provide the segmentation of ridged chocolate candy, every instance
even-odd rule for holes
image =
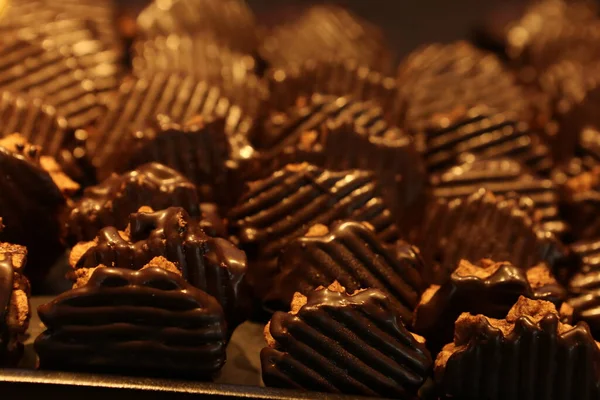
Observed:
[[[29,282],[26,277],[22,275],[27,259],[27,249],[22,246],[5,243],[0,243],[0,366],[16,366],[23,353],[23,346],[22,341],[28,327],[30,316],[29,299],[30,291]],[[0,219],[0,232],[2,229],[2,219]]]
[[[87,370],[113,373],[159,375],[208,379],[224,365],[227,336],[226,324],[221,306],[215,298],[189,284],[179,275],[164,269],[165,260],[154,259],[141,272],[115,268],[97,267],[86,283],[60,295],[50,303],[40,306],[38,312],[47,330],[36,339],[35,346],[41,369],[75,370]]]
[[[512,112],[519,116],[527,115],[528,106],[521,89],[517,84],[514,75],[507,70],[499,59],[493,54],[482,52],[465,41],[448,44],[431,44],[423,47],[410,54],[399,67],[397,80],[401,99],[405,105],[406,128],[411,132],[419,132],[426,128],[428,121],[437,114],[447,114],[460,107],[486,106],[499,112]]]
[[[261,351],[262,377],[267,386],[356,395],[381,396],[412,400],[430,372],[431,358],[422,338],[413,335],[405,327],[393,303],[378,289],[369,289],[349,295],[341,288],[330,287],[312,292],[307,297],[297,296],[290,313],[277,312],[265,329],[265,335],[269,346]]]
[[[464,153],[473,153],[481,158],[506,157],[516,159],[531,169],[534,173],[547,174],[553,166],[550,149],[541,141],[539,137],[530,131],[526,123],[519,122],[509,114],[497,113],[486,107],[476,107],[469,109],[460,107],[446,114],[439,114],[429,121],[426,129],[418,135],[423,150],[423,154],[427,168],[431,172],[438,172],[455,164]]]
[[[587,324],[582,323],[572,326],[561,323],[553,303],[531,300],[521,297],[503,321],[480,315],[462,314],[456,322],[454,342],[446,345],[435,361],[436,380],[438,381],[442,398],[479,399],[515,399],[519,398],[568,400],[573,399],[597,399],[600,395],[600,350],[590,333]]]
[[[424,293],[415,311],[413,326],[415,332],[426,337],[429,348],[436,352],[453,339],[454,323],[461,313],[481,314],[494,318],[503,318],[520,296],[550,301],[558,305],[566,298],[566,290],[558,284],[547,267],[542,264],[526,271],[506,262],[496,262],[489,260],[482,260],[476,265],[462,259],[457,268],[450,277],[449,281],[442,285],[433,285]]]
[[[559,197],[558,188],[552,180],[540,178],[530,172],[517,161],[506,158],[478,159],[474,156],[468,156],[466,161],[434,176],[430,180],[434,197],[447,199],[468,197],[479,188],[484,188],[497,195],[505,195],[512,193],[530,198],[539,214],[543,228],[558,235],[564,234],[568,229],[567,225],[561,219],[559,215]]]
[[[448,201],[439,199],[428,206],[426,219],[423,224],[423,229],[416,244],[420,248],[427,267],[423,275],[428,282],[438,284],[444,283],[462,259],[474,262],[484,258],[507,261],[520,268],[527,269],[544,262],[556,270],[563,267],[568,255],[566,250],[551,232],[542,229],[538,220],[532,217],[530,209],[526,208],[517,200],[499,198],[484,189],[480,189],[467,198]],[[566,269],[573,266],[565,264]]]
[[[267,296],[267,300],[277,300],[283,304],[289,304],[297,291],[306,295],[319,286],[327,287],[336,280],[350,292],[366,288],[376,288],[384,292],[395,305],[403,321],[408,324],[412,319],[412,313],[425,287],[419,272],[425,268],[418,249],[404,242],[384,244],[365,223],[347,221],[332,225],[331,231],[324,225],[313,226],[304,237],[295,240],[285,247],[278,260],[278,273],[271,293]]]
[[[231,331],[246,318],[247,302],[243,279],[246,272],[246,255],[226,239],[209,237],[202,229],[199,222],[190,217],[183,208],[173,207],[164,210],[153,212],[148,209],[143,209],[136,213],[130,215],[128,228],[123,232],[114,227],[108,227],[101,230],[94,241],[81,243],[74,247],[70,256],[70,263],[74,270],[70,276],[74,279],[101,264],[110,267],[139,270],[155,257],[163,257],[175,264],[185,280],[194,286],[212,295],[222,304]]]
[[[194,184],[176,171],[161,164],[155,163],[150,163],[121,175],[114,174],[97,186],[86,188],[82,197],[72,207],[67,218],[67,234],[72,242],[93,240],[101,228],[109,226],[113,226],[120,230],[126,229],[130,213],[136,212],[140,207],[145,206],[158,210],[170,207],[182,207],[192,216],[200,216],[199,205],[200,201]]]

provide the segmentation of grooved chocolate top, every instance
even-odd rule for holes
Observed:
[[[278,299],[284,304],[289,304],[297,291],[305,295],[320,286],[328,287],[332,282],[337,281],[350,292],[366,288],[377,288],[383,291],[396,306],[403,320],[408,324],[412,319],[412,313],[420,295],[425,288],[419,272],[425,269],[418,249],[402,241],[392,245],[384,244],[373,231],[362,223],[349,221],[333,225],[330,232],[326,231],[321,235],[313,236],[311,232],[287,245],[278,259],[279,272],[268,299]]]
[[[276,312],[266,330],[273,339],[270,346],[261,351],[262,376],[266,386],[294,388],[326,392],[389,397],[406,399],[413,398],[429,373],[431,365],[431,358],[424,344],[405,328],[392,302],[380,290],[370,289],[350,295],[322,288],[309,294],[304,306],[292,313]]]
[[[50,303],[40,306],[38,310],[41,319],[48,329],[36,339],[35,347],[40,359],[40,368],[67,369],[100,369],[126,371],[130,374],[142,373],[193,376],[205,378],[219,370],[225,362],[225,350],[227,331],[222,309],[217,300],[203,291],[192,286],[178,275],[160,268],[150,266],[140,271],[112,268],[97,268],[86,285],[63,293]]]

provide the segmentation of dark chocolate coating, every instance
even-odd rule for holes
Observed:
[[[437,114],[449,114],[458,107],[470,108],[481,105],[500,112],[510,112],[523,117],[527,115],[527,104],[522,91],[518,85],[514,76],[495,55],[481,51],[464,41],[447,44],[430,44],[414,51],[402,62],[398,69],[398,85],[401,98],[405,105],[406,128],[413,133],[420,132],[426,128],[429,120]]]
[[[350,293],[366,288],[376,288],[381,290],[395,305],[404,322],[410,325],[413,311],[425,286],[419,274],[425,268],[418,249],[402,241],[391,245],[385,244],[378,239],[375,233],[361,223],[349,221],[335,224],[325,236],[303,237],[295,240],[285,247],[278,260],[279,273],[275,280],[272,294],[268,295],[269,300],[277,299],[283,304],[289,304],[295,292],[307,294],[320,286],[327,287],[336,280]]]
[[[518,318],[512,331],[506,335],[486,321],[472,327],[473,333],[464,339],[455,338],[456,346],[463,346],[450,357],[443,372],[437,376],[443,398],[478,399],[551,399],[555,400],[586,399],[597,399],[600,395],[600,352],[586,324],[582,323],[564,333],[557,332],[559,317],[555,314],[548,314],[537,323],[526,317]]]
[[[85,189],[83,196],[72,208],[67,219],[67,233],[71,242],[86,241],[93,240],[102,227],[113,226],[120,230],[125,229],[130,214],[136,212],[140,207],[145,206],[158,210],[170,207],[182,207],[192,216],[200,216],[199,199],[195,185],[176,171],[161,164],[155,163],[149,163],[122,175],[114,174],[99,185]]]
[[[153,2],[142,11],[137,20],[138,28],[142,37],[153,37],[161,35],[166,36],[170,34],[191,34],[213,38],[228,47],[246,53],[252,53],[258,47],[259,39],[255,17],[249,6],[243,0],[220,0],[216,2],[211,0],[176,0],[165,4]]]
[[[392,58],[386,43],[385,36],[381,29],[341,6],[331,5],[312,5],[292,22],[284,23],[277,26],[270,32],[263,42],[259,50],[260,55],[265,59],[270,66],[279,67],[303,63],[307,60],[329,61],[334,60],[340,61],[355,60],[366,66],[382,72],[389,72]]]
[[[568,227],[559,215],[559,195],[557,186],[552,180],[540,178],[531,173],[517,161],[506,158],[478,159],[474,157],[471,159],[433,176],[430,180],[434,197],[447,199],[468,197],[478,189],[482,187],[497,195],[505,195],[512,193],[530,198],[533,202],[533,206],[540,214],[542,228],[558,235],[566,234]]]
[[[65,292],[49,303],[39,307],[38,312],[47,330],[36,339],[35,346],[41,369],[87,370],[115,373],[179,376],[208,379],[224,365],[227,330],[222,309],[216,299],[186,282],[182,277],[159,268],[152,267],[139,271],[111,268],[98,268],[85,286]]]
[[[497,157],[506,157],[516,159],[536,173],[541,174],[547,174],[553,166],[550,150],[538,137],[529,130],[527,124],[519,122],[509,114],[496,113],[485,107],[476,107],[465,111],[459,110],[452,114],[436,117],[431,120],[427,128],[418,136],[423,148],[423,154],[427,169],[431,172],[438,172],[455,164],[464,153],[471,153],[483,159]]]
[[[74,268],[93,268],[101,264],[105,266],[136,270],[140,269],[155,257],[161,256],[175,264],[189,283],[215,297],[223,306],[231,331],[240,323],[245,320],[248,307],[243,279],[246,272],[246,255],[226,239],[209,237],[195,220],[182,208],[172,207],[164,210],[150,213],[142,212],[131,214],[129,221],[129,238],[124,238],[115,227],[104,228],[99,232],[96,243],[77,260]]]
[[[439,199],[428,206],[427,214],[419,239],[416,243],[425,259],[426,269],[423,276],[427,282],[441,284],[446,281],[461,259],[476,262],[484,258],[507,261],[522,269],[527,269],[545,261],[556,272],[567,260],[568,252],[553,234],[543,229],[535,219],[515,199],[500,199],[484,189],[480,189],[467,198],[448,201]],[[567,269],[573,267],[566,264]]]
[[[11,334],[7,319],[11,297],[13,289],[13,278],[14,272],[10,254],[4,254],[3,252],[4,259],[0,258],[0,365],[10,364],[12,359],[19,358],[23,350],[23,346],[21,345],[16,349],[9,350],[9,343],[11,340]],[[19,354],[14,355],[15,352]]]
[[[325,392],[412,399],[429,374],[432,361],[429,353],[423,344],[418,342],[404,326],[392,302],[379,290],[369,289],[352,296],[324,289],[309,293],[307,304],[302,307],[297,314],[279,312],[275,313],[270,323],[270,332],[276,342],[275,347],[263,349],[261,353],[262,377],[267,386],[300,389]]]
[[[336,220],[349,219],[367,222],[373,226],[378,237],[383,241],[392,242],[398,239],[398,232],[392,216],[379,195],[379,188],[372,174],[358,170],[334,172],[307,164],[290,165],[267,178],[250,184],[247,192],[229,214],[232,232],[237,236],[241,248],[247,252],[250,263],[248,278],[255,291],[255,296],[262,297],[270,290],[277,270],[276,259],[282,249],[293,240],[304,235],[311,226],[319,223],[327,226]]]

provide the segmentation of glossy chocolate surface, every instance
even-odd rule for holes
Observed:
[[[129,215],[137,211],[140,207],[145,206],[158,210],[170,207],[182,207],[192,216],[200,216],[199,205],[200,201],[194,184],[176,171],[161,164],[155,163],[150,163],[141,166],[134,170],[121,175],[114,174],[99,185],[85,189],[83,196],[72,208],[67,219],[67,228],[69,237],[74,241],[86,241],[94,239],[101,228],[108,226],[113,226],[122,231],[127,225]]]
[[[319,224],[328,225],[336,220],[349,219],[368,222],[382,241],[392,242],[398,239],[398,232],[392,216],[379,195],[379,189],[372,174],[364,171],[355,170],[342,172],[333,172],[308,164],[289,165],[265,179],[251,183],[238,204],[228,215],[233,233],[237,236],[241,248],[246,250],[250,261],[249,282],[255,289],[255,294],[260,297],[264,296],[270,289],[277,270],[276,259],[283,248],[293,240],[305,234],[312,225]]]
[[[38,312],[47,330],[36,339],[35,347],[40,359],[40,369],[54,369],[104,371],[115,373],[194,377],[198,379],[207,379],[221,368],[225,361],[225,350],[227,331],[222,309],[216,299],[189,284],[180,276],[156,267],[151,267],[140,271],[112,268],[100,268],[95,271],[86,285],[63,293],[50,303],[40,306]]]
[[[83,268],[93,268],[101,264],[110,267],[139,270],[155,257],[161,256],[174,263],[189,283],[215,297],[223,306],[231,330],[246,318],[246,311],[248,307],[243,279],[246,272],[246,254],[226,239],[209,237],[195,220],[182,208],[173,207],[157,212],[140,212],[131,214],[127,232],[120,232],[114,227],[103,228],[94,242],[79,244],[86,250],[78,259],[72,255],[72,265],[75,270]],[[80,250],[76,246],[74,254]]]
[[[307,302],[296,314],[279,312],[275,313],[268,327],[274,341],[273,345],[262,350],[261,355],[263,380],[267,386],[293,388],[326,392],[373,396],[384,396],[405,399],[414,398],[417,391],[428,375],[431,365],[431,359],[428,350],[404,326],[392,302],[380,290],[370,289],[351,295],[324,289],[310,293]]]
[[[343,222],[332,226],[331,231],[319,236],[308,235],[293,241],[284,249],[278,260],[278,275],[273,286],[273,292],[268,296],[269,300],[278,299],[283,304],[289,304],[295,292],[299,292],[306,295],[320,286],[327,287],[336,280],[351,293],[359,289],[372,288],[380,289],[396,306],[403,321],[408,324],[412,319],[412,313],[425,286],[420,276],[424,266],[417,248],[403,242],[388,245],[383,243],[371,229],[359,222]]]

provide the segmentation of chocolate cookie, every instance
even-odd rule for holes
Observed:
[[[227,331],[223,310],[216,299],[186,282],[179,274],[170,271],[177,269],[174,265],[161,258],[155,258],[139,271],[98,266],[86,280],[80,282],[75,288],[60,295],[50,303],[40,306],[38,312],[47,329],[35,340],[35,349],[39,357],[40,369],[81,370],[100,372],[209,379],[224,365]]]
[[[71,242],[86,241],[93,240],[101,228],[109,226],[113,226],[120,230],[126,229],[129,215],[137,211],[140,207],[145,206],[158,210],[170,207],[182,207],[192,216],[200,216],[199,199],[195,185],[176,171],[161,164],[155,163],[149,163],[122,175],[114,174],[97,186],[86,188],[82,197],[72,207],[67,217],[66,224],[67,235]]]
[[[600,396],[600,350],[590,333],[587,324],[582,323],[572,326],[561,323],[557,311],[552,303],[527,299],[522,296],[502,321],[481,315],[462,314],[456,322],[454,342],[446,345],[435,361],[436,378],[443,398],[479,399],[538,398],[567,399],[592,399]]]
[[[5,243],[0,243],[0,366],[16,366],[23,353],[23,340],[28,327],[30,316],[29,296],[30,292],[29,282],[23,273],[27,258],[27,249],[22,246]],[[0,218],[0,232],[2,227]]]
[[[398,232],[392,216],[379,195],[379,188],[372,174],[357,170],[334,172],[308,164],[291,164],[263,180],[250,183],[245,194],[229,214],[232,231],[237,237],[241,248],[247,252],[250,263],[248,279],[255,292],[255,296],[262,298],[270,291],[277,271],[276,260],[282,249],[292,241],[304,235],[310,227],[316,224],[328,225],[336,220],[349,219],[368,222],[382,241],[393,242],[398,238]]]
[[[431,365],[431,357],[424,344],[424,339],[409,332],[403,324],[401,318],[393,304],[382,292],[376,289],[369,289],[349,295],[338,285],[308,293],[308,297],[296,294],[290,313],[277,312],[264,330],[268,346],[261,351],[262,377],[267,386],[359,395],[392,397],[402,399],[412,399],[428,376]]]
[[[526,271],[506,262],[495,262],[491,260],[482,260],[476,265],[462,259],[457,268],[451,275],[449,281],[440,286],[432,285],[424,293],[415,311],[413,327],[416,332],[426,337],[428,347],[437,353],[446,344],[452,341],[454,330],[454,323],[461,313],[481,314],[493,318],[503,318],[520,296],[551,301],[555,304],[559,304],[566,298],[566,290],[557,283],[546,265],[542,264]]]
[[[381,290],[395,305],[403,321],[408,324],[412,319],[412,313],[425,286],[420,276],[424,266],[418,249],[404,242],[399,242],[391,245],[381,242],[367,223],[346,221],[333,225],[330,231],[325,225],[314,225],[304,236],[293,241],[285,247],[278,260],[278,273],[271,293],[267,296],[267,300],[277,300],[283,304],[289,304],[296,292],[307,294],[319,286],[328,287],[333,281],[337,281],[350,292],[366,288],[376,288]]]
[[[125,231],[120,231],[114,227],[108,227],[101,230],[94,241],[80,243],[72,249],[69,261],[73,269],[70,277],[74,280],[101,264],[110,267],[125,269],[139,270],[155,257],[163,257],[174,264],[185,280],[191,284],[215,297],[222,305],[227,319],[230,332],[247,317],[247,303],[245,286],[243,281],[246,270],[246,255],[227,239],[210,237],[203,231],[199,222],[190,217],[184,209],[176,207],[154,212],[146,207],[129,217],[129,225]]]

